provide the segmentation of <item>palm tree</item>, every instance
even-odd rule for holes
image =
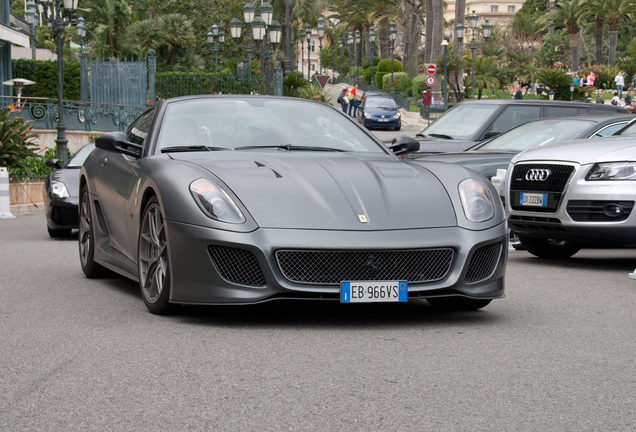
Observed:
[[[571,70],[577,70],[579,65],[579,40],[578,36],[581,26],[586,25],[589,12],[585,5],[584,0],[563,0],[555,5],[548,13],[540,18],[544,28],[554,26],[565,27],[570,39],[571,61]],[[618,0],[610,0],[613,1],[620,1]]]
[[[169,54],[169,68],[171,72],[174,68],[177,52],[179,49],[191,47],[197,42],[192,23],[186,16],[179,14],[167,14],[159,16],[157,20],[157,28],[158,32],[157,37],[159,46],[167,46]]]
[[[496,89],[500,88],[500,82],[497,76],[498,74],[497,61],[494,57],[479,56],[475,61],[474,79],[478,90],[478,99],[481,99],[482,93],[484,88],[492,89]]]
[[[603,26],[605,19],[605,12],[606,0],[589,0],[586,4],[590,16],[594,18],[595,28],[595,64],[599,65],[603,63]]]
[[[606,21],[609,27],[609,51],[608,64],[612,63],[616,54],[616,49],[619,23],[625,15],[636,12],[636,5],[633,0],[603,0],[604,6],[603,13]]]

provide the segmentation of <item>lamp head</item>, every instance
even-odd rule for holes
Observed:
[[[234,16],[232,20],[230,22],[230,29],[232,38],[236,39],[240,38],[241,34],[241,30],[242,24],[240,20],[239,20],[237,16]]]

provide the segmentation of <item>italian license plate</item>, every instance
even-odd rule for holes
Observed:
[[[379,122],[389,122],[389,119],[383,118],[378,119]]]
[[[396,302],[407,301],[407,281],[347,281],[341,283],[341,303],[368,302]]]
[[[547,207],[547,194],[522,193],[520,193],[519,205],[524,206]]]

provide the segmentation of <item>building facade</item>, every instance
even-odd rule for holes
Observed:
[[[11,22],[9,0],[0,0],[0,83],[7,81],[12,79],[11,46],[13,44],[25,47],[29,47],[29,36],[26,35],[11,27]],[[13,87],[0,84],[0,95],[5,96],[13,96]]]
[[[465,14],[466,18],[474,11],[479,16],[478,25],[483,24],[487,19],[490,24],[495,24],[501,26],[506,26],[512,23],[514,16],[522,7],[525,0],[492,0],[488,1],[472,0],[466,0],[466,7]],[[455,10],[456,0],[447,0],[444,12],[444,19],[449,28],[455,28]]]

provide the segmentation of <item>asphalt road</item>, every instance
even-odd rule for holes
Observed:
[[[636,265],[634,250],[584,251],[565,261],[544,261],[523,252],[511,253],[507,276],[507,297],[473,313],[442,313],[433,311],[424,300],[398,304],[343,305],[331,302],[273,302],[255,306],[191,307],[165,318],[147,313],[135,283],[120,277],[86,280],[79,266],[76,240],[52,240],[46,233],[43,213],[0,221],[0,431],[185,431],[561,431],[636,431],[636,281],[627,278]]]

